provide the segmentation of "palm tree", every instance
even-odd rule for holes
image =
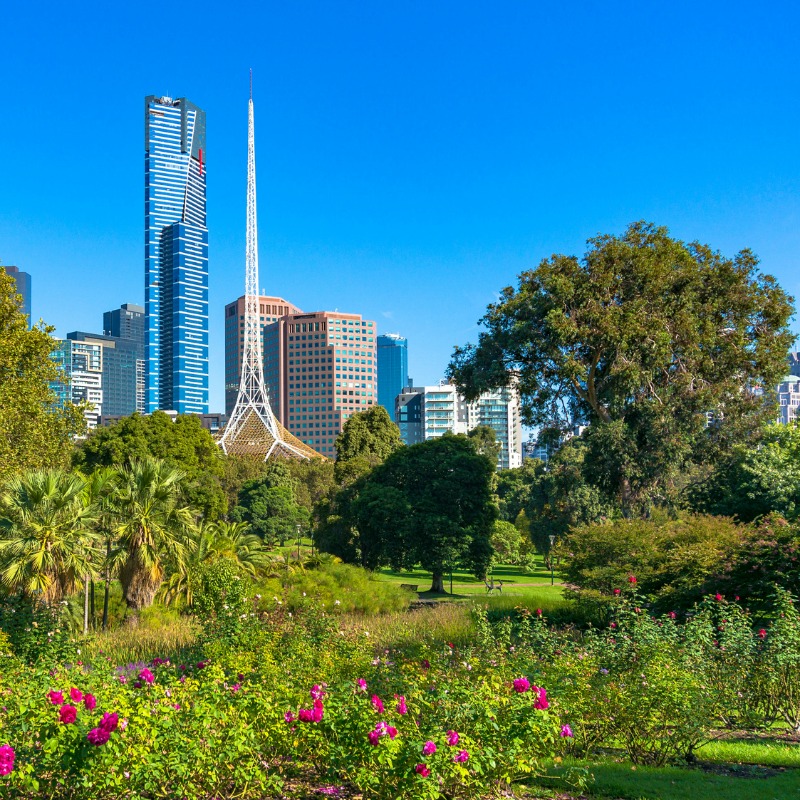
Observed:
[[[275,561],[264,546],[263,540],[257,535],[247,533],[249,527],[246,523],[219,521],[200,525],[190,537],[187,556],[181,568],[173,570],[161,588],[161,596],[167,605],[181,600],[189,607],[192,603],[192,593],[193,577],[203,564],[211,563],[223,558],[228,558],[235,562],[243,571],[254,577],[270,571],[274,566]]]
[[[113,512],[116,520],[112,527],[119,547],[120,575],[124,598],[129,610],[129,623],[135,626],[138,622],[139,611],[152,603],[165,574],[165,565],[170,562],[179,570],[184,565],[187,555],[187,546],[194,523],[190,509],[179,505],[179,488],[184,476],[183,472],[158,460],[149,458],[134,462],[119,470],[119,485],[115,495]]]
[[[21,592],[24,596],[38,598],[49,604],[61,601],[65,596],[75,591],[81,578],[96,575],[100,560],[93,529],[95,510],[87,493],[85,479],[79,475],[56,469],[30,471],[11,479],[0,494],[0,581],[8,590]]]

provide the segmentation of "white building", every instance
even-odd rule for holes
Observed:
[[[519,396],[513,389],[504,388],[484,393],[473,403],[466,403],[453,385],[441,383],[435,386],[407,387],[397,398],[395,404],[395,421],[398,425],[404,442],[409,445],[439,437],[446,433],[463,434],[481,425],[490,426],[495,432],[496,439],[501,446],[498,469],[514,468],[522,465],[522,432]]]

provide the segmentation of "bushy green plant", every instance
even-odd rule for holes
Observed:
[[[0,632],[4,633],[11,651],[16,657],[30,665],[38,663],[54,663],[74,656],[75,649],[70,639],[70,627],[63,604],[52,606],[24,597],[0,597]]]

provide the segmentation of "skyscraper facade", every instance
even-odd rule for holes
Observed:
[[[103,411],[102,370],[103,352],[102,345],[97,342],[81,341],[68,339],[56,341],[50,358],[59,366],[61,373],[60,379],[50,384],[60,404],[71,402],[75,404],[85,403],[84,414],[89,429],[94,429],[98,424]]]
[[[144,346],[145,315],[143,306],[127,303],[103,314],[103,335],[119,342],[116,348],[119,353],[119,368],[109,363],[107,370],[104,363],[104,390],[106,397],[106,408],[104,415],[128,415],[134,412],[145,413],[146,409],[145,396],[146,392]],[[135,349],[135,382],[134,393],[131,400],[128,377],[127,355],[121,353],[131,353],[131,344]],[[119,387],[120,394],[115,394],[113,386]]]
[[[142,346],[133,340],[78,331],[67,333],[67,340],[101,347],[101,368],[102,416],[128,416],[136,412],[143,413],[144,403]]]
[[[206,413],[208,408],[208,236],[206,213],[206,113],[185,98],[147,96],[145,100],[145,324],[144,339],[146,388],[145,407],[148,412],[171,409],[181,413]]]
[[[6,273],[14,279],[16,283],[16,292],[22,296],[23,301],[22,310],[28,317],[28,324],[30,329],[32,324],[31,309],[31,293],[32,281],[31,276],[28,272],[21,271],[17,266],[4,266]]]
[[[379,391],[378,398],[378,403],[386,409],[392,419],[394,418],[396,397],[409,385],[408,372],[408,343],[406,338],[393,333],[377,335],[377,366]]]
[[[347,419],[357,412],[371,409],[377,402],[378,386],[375,323],[355,314],[324,312],[292,314],[281,317],[264,328],[264,348],[265,380],[274,414],[289,432],[321,454],[331,459],[335,456],[335,441]]]
[[[244,348],[245,328],[245,296],[241,296],[237,300],[226,305],[225,310],[225,412],[229,417],[236,403],[241,375],[242,357]],[[266,326],[276,321],[281,316],[288,314],[303,314],[300,309],[285,299],[273,296],[258,296],[259,320],[263,344],[263,331]],[[268,369],[276,369],[275,365],[264,362],[265,376]]]

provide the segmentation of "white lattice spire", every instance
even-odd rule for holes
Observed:
[[[254,110],[252,96],[252,70],[250,80],[250,96],[248,108],[248,161],[246,239],[245,312],[242,363],[238,396],[229,421],[220,436],[218,443],[226,454],[263,456],[264,461],[274,454],[305,459],[320,456],[315,451],[293,436],[277,421],[271,409],[264,381],[262,353],[262,334],[259,316],[259,294],[256,188],[254,129]]]

